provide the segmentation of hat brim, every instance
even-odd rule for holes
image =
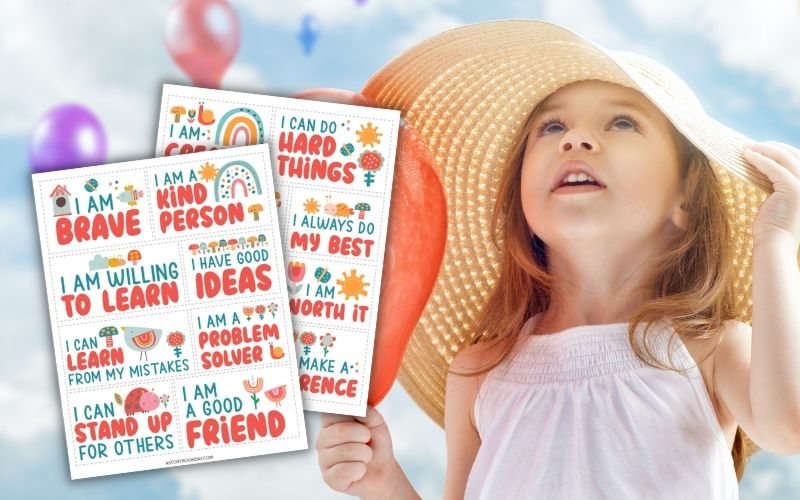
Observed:
[[[666,69],[634,54],[606,50],[557,25],[535,20],[508,20],[469,25],[441,33],[408,49],[379,70],[362,89],[363,94],[376,100],[381,106],[401,110],[403,119],[420,134],[432,153],[448,204],[448,233],[444,259],[436,285],[408,345],[398,378],[415,402],[439,425],[443,425],[445,376],[465,336],[465,327],[480,311],[497,278],[498,250],[493,246],[489,229],[498,181],[511,145],[533,108],[552,92],[570,83],[590,79],[615,83],[639,90],[664,112],[677,129],[707,156],[721,184],[731,221],[735,244],[737,306],[743,321],[750,322],[752,311],[751,288],[752,221],[772,184],[744,160],[741,153],[747,138],[709,117],[683,82]]]

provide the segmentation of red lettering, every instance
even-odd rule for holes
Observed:
[[[302,374],[300,377],[300,387],[302,391],[318,394],[336,394],[340,396],[346,396],[352,398],[356,397],[357,386],[358,380],[354,379],[336,379],[333,377],[316,375]]]
[[[221,443],[240,442],[247,440],[253,441],[261,437],[278,437],[285,431],[285,417],[278,410],[271,410],[266,415],[262,412],[244,415],[238,414],[231,416],[230,420],[225,416],[213,417],[202,420],[191,420],[186,423],[186,437],[189,448],[194,448],[196,441],[200,439],[207,446]]]
[[[80,215],[73,220],[65,217],[56,218],[56,239],[61,246],[69,244],[74,240],[78,242],[101,239],[108,240],[111,236],[120,237],[126,235],[135,236],[141,233],[139,226],[138,209],[133,209],[122,212],[104,214],[100,213],[91,217]]]
[[[255,271],[246,266],[237,271],[236,269],[226,269],[219,275],[213,271],[209,271],[202,273],[197,273],[195,277],[196,293],[198,298],[213,298],[222,291],[227,296],[231,296],[246,292],[266,291],[270,289],[272,283],[268,275],[271,268],[270,264],[263,263],[256,266]]]

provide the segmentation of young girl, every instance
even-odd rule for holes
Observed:
[[[800,151],[778,143],[753,143],[707,116],[687,86],[664,67],[638,55],[606,51],[559,27],[537,21],[506,21],[473,25],[446,32],[407,51],[373,77],[363,91],[385,106],[403,110],[406,120],[419,131],[436,157],[449,207],[448,248],[439,280],[407,351],[401,379],[412,397],[440,424],[443,413],[447,444],[446,498],[605,498],[734,499],[752,444],[775,453],[800,453],[800,270]],[[324,415],[317,445],[323,480],[336,490],[367,498],[414,498],[418,497],[392,455],[390,434],[380,414],[370,407],[365,418]]]

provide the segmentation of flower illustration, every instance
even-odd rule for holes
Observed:
[[[299,339],[304,346],[303,351],[307,356],[310,352],[310,346],[314,345],[316,341],[316,335],[311,332],[303,332]]]
[[[243,312],[246,317],[246,318],[249,322],[254,311],[254,307],[250,306],[244,306],[243,308]]]
[[[256,378],[252,377],[248,380],[243,380],[243,385],[246,391],[251,394],[251,399],[254,403],[254,406],[257,410],[257,406],[260,401],[256,394],[263,389],[264,382],[262,377]]]
[[[320,337],[320,343],[323,347],[324,354],[326,357],[329,351],[329,348],[333,346],[333,342],[337,339],[329,333],[326,333],[324,336]]]
[[[164,406],[166,409],[167,405],[167,404],[170,398],[169,395],[165,394],[160,397],[160,401]]]
[[[255,313],[259,315],[259,318],[263,320],[264,316],[264,314],[266,311],[266,307],[262,304],[255,306]]]
[[[184,343],[185,337],[183,333],[178,331],[176,331],[169,334],[167,339],[169,347],[173,347],[176,357],[179,358],[182,352],[181,347]]]
[[[288,287],[290,293],[296,293],[300,288],[300,284],[304,278],[306,269],[305,263],[301,262],[288,262],[287,276],[288,280],[295,284],[294,286],[290,285]]]
[[[275,303],[270,303],[268,307],[269,312],[271,313],[273,318],[275,317],[276,312],[278,308],[278,305]]]

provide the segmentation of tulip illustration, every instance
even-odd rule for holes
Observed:
[[[249,322],[254,311],[254,307],[250,306],[243,306],[243,312],[246,317],[246,318]]]
[[[287,277],[294,285],[288,285],[288,291],[293,294],[298,292],[301,287],[300,283],[304,279],[306,267],[304,262],[288,262]]]

